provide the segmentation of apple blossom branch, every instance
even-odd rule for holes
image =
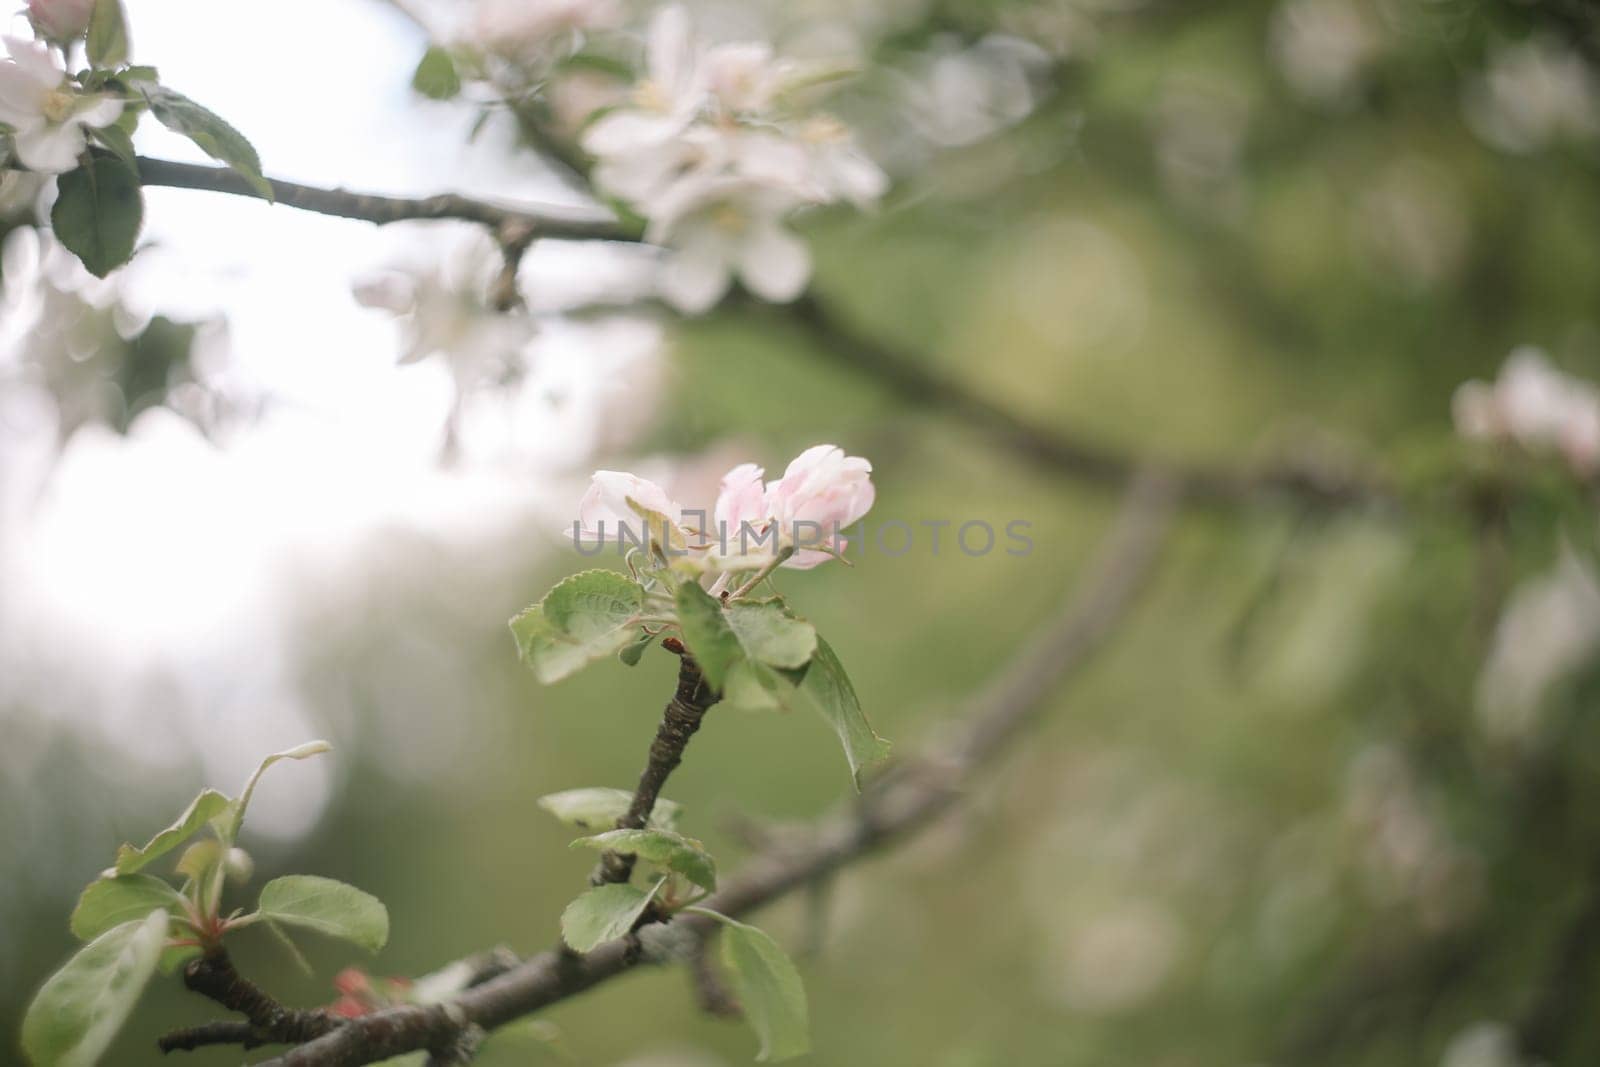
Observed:
[[[747,298],[744,303],[756,313],[805,332],[818,356],[880,381],[902,398],[948,413],[1007,450],[1052,473],[1106,488],[1124,485],[1149,461],[1025,418],[930,367],[924,359],[864,335],[811,292],[788,305],[771,305]],[[268,179],[278,203],[305,211],[385,225],[399,221],[458,220],[486,226],[506,253],[507,269],[496,284],[495,304],[503,309],[515,303],[515,263],[538,238],[640,242],[640,235],[615,221],[548,209],[510,208],[451,193],[418,198],[391,197]],[[1178,462],[1164,464],[1170,475],[1181,482],[1187,500],[1208,505],[1228,505],[1263,496],[1284,496],[1322,507],[1392,507],[1396,502],[1394,491],[1372,476],[1340,466],[1282,460],[1261,466],[1233,468]],[[144,184],[260,198],[260,194],[231,169],[140,157],[137,164]]]
[[[916,760],[903,762],[868,783],[855,803],[818,824],[810,834],[761,856],[705,902],[706,907],[731,917],[751,912],[917,832],[960,801],[976,773],[1049,707],[1048,698],[1066,678],[1079,669],[1129,610],[1155,566],[1184,487],[1165,474],[1139,473],[1083,587],[1054,621],[1043,626],[1031,644],[966,704],[959,721],[965,724],[952,742]],[[558,949],[540,953],[441,1004],[397,1006],[343,1022],[328,1032],[267,1062],[268,1067],[352,1067],[419,1050],[448,1048],[477,1029],[489,1031],[588,990],[645,963],[662,962],[671,955],[635,936],[607,942],[584,956]],[[697,946],[714,933],[715,921],[699,914],[677,916],[668,923],[662,940],[671,944],[675,933]]]

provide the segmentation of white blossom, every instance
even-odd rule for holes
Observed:
[[[11,58],[0,62],[0,121],[10,126],[16,156],[25,167],[38,172],[61,173],[73,169],[86,146],[84,127],[104,127],[116,121],[123,109],[122,101],[108,96],[75,93],[45,44],[6,36],[4,41]]]
[[[725,177],[680,183],[657,201],[646,237],[674,250],[664,268],[659,283],[663,297],[683,312],[705,312],[726,294],[735,275],[758,297],[782,303],[798,297],[810,276],[811,260],[808,245],[784,226],[783,219],[795,204],[791,194],[745,178]]]
[[[884,193],[888,178],[853,143],[848,128],[830,116],[798,109],[798,91],[833,68],[809,69],[777,55],[765,42],[735,42],[706,46],[694,36],[686,11],[676,4],[657,13],[648,29],[644,72],[628,103],[595,121],[583,139],[583,147],[597,159],[593,180],[603,193],[622,199],[647,220],[646,238],[669,249],[658,280],[662,297],[681,310],[694,314],[713,307],[737,278],[755,295],[774,302],[791,301],[803,291],[812,270],[809,249],[786,225],[791,216],[806,207],[843,200],[869,208]]]
[[[586,33],[615,27],[621,21],[622,11],[618,0],[478,0],[468,35],[471,41],[484,49],[511,57],[530,58],[571,43]]]
[[[1464,104],[1469,123],[1484,140],[1510,153],[1532,153],[1563,139],[1591,140],[1600,134],[1600,81],[1583,57],[1564,44],[1548,38],[1535,38],[1494,50],[1485,73],[1467,87]]]
[[[1588,475],[1600,470],[1600,388],[1555,369],[1540,350],[1526,346],[1513,350],[1495,383],[1467,382],[1458,388],[1451,404],[1457,431],[1466,438],[1514,443],[1529,451],[1560,453],[1579,474]]]

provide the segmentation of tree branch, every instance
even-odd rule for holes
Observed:
[[[958,800],[975,772],[1038,717],[1057,684],[1080,667],[1130,607],[1155,562],[1181,488],[1169,476],[1140,475],[1082,594],[1074,599],[1058,619],[1044,627],[1030,646],[968,704],[964,718],[970,724],[953,745],[870,782],[858,802],[820,824],[805,842],[759,859],[705,902],[706,907],[732,917],[753,911],[926,825]],[[549,950],[442,1005],[396,1007],[349,1021],[327,1034],[268,1062],[271,1067],[355,1067],[419,1049],[441,1047],[471,1025],[488,1031],[605,982],[652,958],[627,937],[603,944],[585,956]],[[701,940],[712,932],[714,921],[700,915],[674,918],[669,925]]]
[[[807,333],[818,356],[882,382],[903,399],[942,411],[971,427],[996,444],[1049,472],[1101,487],[1122,486],[1149,463],[1144,459],[1047,425],[1029,421],[929,366],[926,360],[868,337],[846,322],[811,292],[789,305],[772,305],[746,300],[747,308]],[[391,197],[268,179],[280,204],[302,210],[383,225],[403,221],[453,219],[487,226],[502,248],[508,264],[491,297],[498,308],[515,306],[515,264],[537,238],[639,242],[640,235],[611,219],[578,214],[551,207],[508,207],[451,193],[418,198]],[[1285,495],[1321,507],[1395,506],[1393,490],[1369,475],[1299,461],[1240,469],[1175,462],[1162,464],[1190,501],[1212,506],[1233,505],[1262,496]],[[142,184],[209,191],[260,199],[260,194],[232,169],[138,157]]]
[[[158,1038],[158,1049],[164,1053],[179,1051],[193,1051],[203,1047],[219,1045],[238,1045],[247,1050],[267,1043],[267,1039],[258,1033],[250,1023],[236,1020],[220,1020],[174,1030]]]
[[[610,218],[548,206],[513,208],[454,194],[442,194],[421,198],[404,198],[311,186],[268,178],[278,204],[310,212],[384,225],[404,221],[457,220],[484,225],[502,242],[521,240],[523,247],[534,238],[636,242],[640,238]],[[214,192],[263,200],[260,193],[231,168],[182,163],[140,156],[137,163],[141,184]]]
[[[698,666],[679,643],[670,638],[663,644],[681,657],[677,690],[667,705],[649,752],[648,762],[640,778],[628,809],[615,825],[620,829],[640,829],[646,826],[665,781],[681,762],[683,753],[691,737],[698,730],[705,713],[718,698],[704,680]],[[591,879],[593,885],[629,881],[635,862],[634,855],[605,852]]]

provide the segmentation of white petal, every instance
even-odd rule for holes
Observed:
[[[48,48],[41,43],[13,37],[4,38],[7,49],[21,72],[40,90],[50,90],[59,87],[65,76],[65,72],[57,66]]]
[[[42,117],[44,91],[17,63],[0,61],[0,120],[15,126],[30,120]]]
[[[616,111],[597,122],[583,136],[583,146],[590,154],[603,157],[623,155],[655,147],[672,138],[682,130],[685,120],[679,117],[634,110]]]
[[[123,102],[108,96],[101,96],[89,106],[73,114],[71,121],[90,127],[97,128],[107,126],[117,121],[123,110]]]
[[[731,282],[731,273],[725,247],[713,239],[700,238],[666,258],[658,276],[658,288],[666,301],[686,314],[700,314],[714,306],[727,291]]]
[[[29,169],[43,173],[64,173],[74,168],[87,143],[80,127],[72,124],[55,126],[44,125],[25,131],[20,131],[13,137],[18,158]]]
[[[771,302],[784,303],[794,300],[804,289],[811,273],[811,259],[808,246],[804,241],[775,223],[756,225],[740,248],[739,273],[747,287],[758,296]]]
[[[664,90],[671,92],[677,89],[691,77],[694,64],[693,45],[689,15],[686,8],[680,4],[673,4],[659,11],[651,21],[647,36],[647,69],[651,78]]]

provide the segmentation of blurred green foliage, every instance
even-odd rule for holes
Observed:
[[[1591,500],[1550,478],[1488,531],[1453,502],[1405,516],[1303,514],[1280,500],[1189,517],[1151,595],[1089,671],[1057,696],[1044,726],[990,775],[963,811],[897,855],[861,865],[762,922],[804,958],[817,1064],[1042,1065],[1279,1063],[1434,1064],[1467,1027],[1487,1021],[1519,1029],[1553,1064],[1589,1064],[1600,1058],[1599,671],[1586,668],[1547,699],[1536,729],[1514,746],[1486,736],[1474,701],[1495,618],[1513,582],[1549,568],[1565,529],[1592,555]],[[1292,92],[1271,46],[1280,4],[974,5],[946,13],[956,31],[1070,15],[1094,26],[1094,49],[1058,64],[1058,88],[1015,131],[934,157],[876,217],[817,219],[818,289],[860,325],[1036,420],[1154,455],[1236,460],[1318,448],[1396,473],[1451,456],[1449,396],[1460,381],[1490,375],[1514,344],[1540,344],[1574,372],[1600,372],[1600,202],[1595,141],[1555,139],[1519,156],[1487,144],[1465,119],[1463,101],[1499,46],[1535,36],[1595,44],[1581,5],[1352,2],[1379,42],[1352,91],[1330,104]],[[533,802],[558,788],[631,785],[671,682],[670,658],[653,648],[636,669],[597,669],[545,691],[519,665],[503,622],[577,562],[534,545],[522,580],[486,589],[469,564],[397,535],[368,572],[348,575],[340,609],[306,610],[307,691],[339,746],[336,796],[308,840],[259,848],[258,871],[309,870],[371,889],[388,903],[395,933],[375,972],[413,975],[490,944],[543,948],[591,862]],[[870,380],[816,359],[804,336],[732,311],[676,330],[673,397],[647,447],[679,452],[740,439],[769,464],[823,439],[875,460],[879,517],[1032,522],[1032,555],[880,554],[782,579],[785,589],[841,653],[878,731],[914,751],[1073,588],[1110,516],[1107,495],[1033,472],[959,424],[903,405]],[[37,728],[29,793],[0,783],[0,848],[9,876],[0,901],[0,1042],[13,1045],[21,1004],[68,949],[71,896],[125,838],[140,839],[195,782],[179,771],[157,786],[124,781],[107,754]],[[682,824],[734,868],[733,819],[805,820],[849,795],[850,781],[828,732],[807,718],[714,711],[667,793],[686,807]],[[647,971],[550,1011],[576,1063],[616,1063],[650,1050],[701,1049],[736,1064],[752,1055],[744,1029],[697,1014],[683,974]],[[265,936],[240,939],[240,967],[296,1004],[332,1000],[326,976],[352,958],[331,944],[310,945],[320,977],[306,978]],[[213,1013],[168,983],[152,992],[118,1047],[117,1064],[154,1064],[154,1035]],[[484,1065],[557,1062],[543,1046],[508,1034],[486,1045]],[[450,766],[401,774],[395,752],[449,736]]]

